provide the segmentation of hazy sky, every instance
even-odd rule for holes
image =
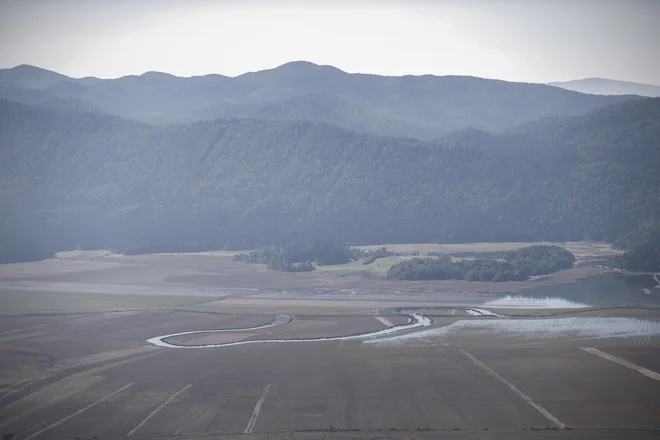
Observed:
[[[544,82],[597,76],[660,85],[660,25],[660,0],[388,0],[308,0],[6,0],[0,0],[0,67],[32,64],[76,77],[87,76],[114,77],[151,71],[162,71],[182,76],[216,73],[234,76],[245,72],[271,68],[289,61],[300,60],[333,65],[345,71],[391,75],[414,74],[462,74],[517,81]]]

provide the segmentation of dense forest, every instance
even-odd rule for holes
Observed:
[[[643,244],[637,246],[621,255],[612,258],[609,263],[610,266],[625,270],[648,272],[660,272],[660,233]]]
[[[234,78],[218,75],[184,78],[157,72],[114,79],[83,78],[77,79],[31,66],[19,66],[12,69],[0,69],[0,97],[28,104],[41,104],[57,108],[76,107],[156,124],[187,123],[223,118],[325,122],[348,129],[375,134],[433,139],[457,129],[469,127],[485,130],[502,130],[536,118],[551,116],[578,116],[597,108],[627,100],[632,97],[587,95],[547,85],[508,82],[461,76],[412,76],[392,77],[375,75],[349,74],[331,66],[321,66],[306,62],[292,62],[273,69],[248,73]]]
[[[315,265],[334,265],[343,264],[353,259],[358,259],[361,252],[342,243],[327,241],[316,241],[314,242],[289,244],[285,246],[273,246],[251,252],[247,254],[239,254],[234,257],[234,261],[239,261],[258,264],[265,264],[271,269],[288,272],[315,271]]]
[[[251,249],[297,242],[328,240],[352,244],[426,242],[616,240],[627,244],[660,229],[660,99],[641,99],[602,108],[579,117],[545,118],[498,134],[466,129],[433,142],[358,133],[323,123],[231,119],[161,127],[71,108],[36,107],[0,100],[0,211],[0,262],[40,259],[65,249],[109,249],[127,253],[228,248]]]
[[[421,258],[414,258],[396,263],[389,270],[387,274],[389,279],[407,280],[446,280],[453,279],[471,281],[493,281],[497,282],[526,280],[531,276],[548,274],[572,267],[576,259],[571,252],[563,248],[555,246],[536,245],[502,253],[491,258],[461,259],[455,260],[447,255],[439,255]]]

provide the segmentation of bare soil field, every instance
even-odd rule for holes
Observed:
[[[509,438],[527,438],[523,434],[549,429],[555,423],[534,406],[538,405],[566,427],[584,431],[586,439],[595,431],[617,438],[645,438],[649,432],[660,432],[657,416],[660,382],[583,351],[576,346],[537,345],[505,348],[476,348],[455,343],[434,348],[409,346],[378,348],[355,341],[265,344],[207,349],[161,349],[145,344],[144,337],[192,329],[237,328],[269,322],[268,317],[179,312],[126,314],[92,314],[61,323],[45,322],[50,334],[1,344],[5,351],[21,348],[53,358],[46,367],[35,362],[28,376],[17,374],[0,395],[0,432],[28,433],[18,438],[120,438],[130,434],[136,438],[163,438],[182,432],[189,439],[210,434],[269,433],[289,432],[312,436],[313,432],[340,433],[382,433],[383,437],[416,438],[422,433],[470,438],[480,432],[508,433]],[[258,338],[327,336],[379,329],[385,326],[376,316],[303,316],[286,325],[253,333]],[[607,339],[595,345],[608,352],[650,368],[660,352],[659,340],[645,342]],[[463,318],[438,318],[434,328],[441,328]],[[76,334],[76,339],[56,339],[52,336]],[[508,386],[513,384],[533,405]],[[260,402],[257,418],[253,417],[256,405]],[[117,349],[116,342],[124,343],[125,349]],[[577,341],[594,346],[595,341]]]
[[[513,381],[533,399],[566,424],[575,428],[606,428],[619,429],[633,427],[640,429],[660,430],[660,420],[657,415],[660,392],[660,381],[651,380],[634,371],[579,350],[524,348],[517,349],[477,350],[471,351],[474,355],[492,368]],[[639,350],[628,347],[631,352]],[[654,353],[658,356],[657,346]]]
[[[452,431],[486,430],[514,432],[548,427],[549,421],[500,383],[484,373],[457,350],[449,349],[427,352],[412,350],[365,352],[356,347],[339,347],[335,344],[323,343],[312,347],[295,344],[282,347],[228,348],[224,352],[214,351],[174,350],[108,369],[102,373],[62,379],[49,389],[36,392],[28,402],[17,401],[4,409],[2,415],[10,420],[12,432],[23,432],[45,421],[44,427],[57,425],[36,437],[53,438],[89,437],[102,434],[107,438],[124,436],[173,395],[184,390],[140,427],[139,438],[176,433],[240,432],[246,428],[253,408],[267,385],[269,390],[255,428],[257,432],[311,430],[421,430]],[[560,379],[551,377],[531,378],[523,372],[480,351],[477,356],[494,368],[510,372],[516,383],[564,423],[574,427],[656,429],[653,399],[657,390],[640,377],[608,367],[609,374],[595,379],[589,369],[602,367],[597,358],[584,359],[586,364],[566,363]],[[621,372],[625,387],[613,391],[610,380]],[[546,376],[554,371],[545,363],[532,363]],[[80,409],[89,408],[62,424],[56,424]],[[52,402],[72,387],[76,393]],[[616,402],[630,406],[628,411],[620,411]],[[88,407],[108,395],[102,406]],[[554,353],[561,359],[566,359],[566,353]],[[605,396],[600,387],[611,389]],[[584,384],[575,390],[574,383]],[[525,356],[539,355],[528,351]]]
[[[608,347],[607,352],[613,355],[633,363],[640,366],[656,372],[660,371],[660,355],[654,347],[646,346],[617,346],[615,347]]]
[[[285,274],[231,261],[231,255],[220,253],[118,257],[104,252],[63,254],[58,261],[0,266],[0,381],[0,433],[13,433],[16,440],[90,438],[153,438],[356,439],[642,439],[659,437],[658,415],[660,339],[656,331],[660,313],[655,309],[584,310],[564,313],[570,328],[579,327],[585,318],[596,327],[608,320],[634,319],[642,337],[622,333],[593,338],[578,333],[547,337],[542,332],[562,317],[537,318],[549,322],[525,336],[530,311],[516,311],[524,317],[468,317],[464,308],[480,306],[504,287],[499,283],[401,283],[329,271],[306,274]],[[240,340],[273,340],[331,337],[368,333],[403,325],[408,319],[399,309],[425,310],[436,317],[430,326],[381,337],[324,341],[265,343],[219,347],[161,348],[148,343],[147,339],[169,334],[205,330],[239,330],[173,337],[169,342],[185,345],[215,344]],[[581,266],[545,280],[506,284],[505,290],[574,280],[601,270]],[[424,332],[441,332],[432,344],[376,344],[372,342],[406,336],[412,339]],[[465,322],[485,323],[484,319],[511,321],[507,326],[478,326],[475,333]],[[271,323],[277,314],[292,316],[292,321],[273,327],[244,331]]]

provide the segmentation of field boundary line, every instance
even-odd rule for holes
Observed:
[[[0,391],[0,399],[3,399],[12,395],[15,393],[20,391],[43,379],[45,379],[48,375],[44,373],[44,374],[37,375],[28,377],[7,386]]]
[[[131,387],[135,383],[129,383],[100,399],[82,408],[52,424],[47,426],[39,431],[25,438],[25,440],[30,440],[45,432],[50,430],[66,422],[76,416],[98,405],[104,401],[117,394]]]
[[[375,316],[375,318],[388,327],[393,327],[394,325],[393,323],[386,318],[381,316]]]
[[[558,429],[565,429],[565,424],[560,421],[541,406],[536,403],[528,396],[493,370],[480,361],[475,357],[466,351],[461,349],[460,351],[474,363],[482,369],[506,385],[527,403],[535,409],[546,418],[552,422]]]
[[[16,439],[24,435],[26,435],[30,432],[38,428],[46,423],[46,421],[43,421],[26,430],[21,432],[14,437]]]
[[[269,382],[264,388],[259,399],[256,404],[253,410],[252,414],[244,431],[245,435],[251,433],[256,423],[258,417],[260,413],[262,405],[271,386]]]
[[[594,348],[588,347],[580,347],[580,349],[590,354],[598,356],[602,358],[626,367],[630,369],[634,370],[652,379],[660,381],[660,374],[653,371],[637,365],[630,362]]]
[[[129,437],[132,435],[140,428],[151,418],[157,413],[170,403],[179,395],[184,392],[192,386],[192,384],[188,384],[180,390],[173,394],[165,401],[150,413],[143,419],[132,429],[128,433],[125,437]]]
[[[83,376],[91,376],[111,368],[118,367],[136,361],[146,359],[160,353],[165,353],[165,351],[158,350],[144,354],[126,358],[121,358],[111,363],[93,367],[65,376],[57,381],[67,378]],[[39,409],[49,408],[53,403],[49,403],[38,407],[33,407],[8,419],[0,420],[0,429],[17,420],[21,419],[33,413]],[[63,367],[49,370],[45,373],[37,380],[23,385],[20,391],[44,379],[51,378],[58,373],[69,370],[75,367]],[[0,395],[0,401],[4,398],[18,391],[14,390],[10,394]],[[7,407],[13,406],[16,402],[11,402]],[[42,391],[39,390],[29,394],[28,396]]]

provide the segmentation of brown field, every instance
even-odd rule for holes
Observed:
[[[263,343],[215,348],[159,348],[146,343],[147,338],[181,332],[218,329],[242,329],[268,324],[277,313],[294,317],[290,323],[265,329],[177,336],[169,342],[184,344],[214,344],[246,339],[259,340],[337,336],[376,331],[408,321],[391,309],[444,307],[456,316],[438,317],[431,328],[441,329],[466,318],[464,308],[482,305],[501,285],[474,286],[470,283],[401,283],[325,271],[308,274],[282,274],[232,261],[228,254],[124,256],[80,252],[66,254],[67,260],[0,266],[0,405],[0,433],[13,432],[16,440],[91,438],[150,438],[361,439],[555,439],[648,439],[660,436],[660,380],[580,349],[589,346],[657,373],[660,369],[660,337],[586,339],[577,337],[529,340],[487,334],[456,335],[425,346],[406,345],[380,346],[356,340]],[[582,314],[591,318],[636,316],[649,326],[660,318],[657,310],[613,309],[617,312],[588,311],[566,315],[570,320]],[[569,282],[599,270],[579,267],[537,283]],[[550,430],[554,422],[538,408],[571,430]],[[533,281],[507,284],[507,290],[528,287]],[[263,289],[271,280],[277,288]]]

